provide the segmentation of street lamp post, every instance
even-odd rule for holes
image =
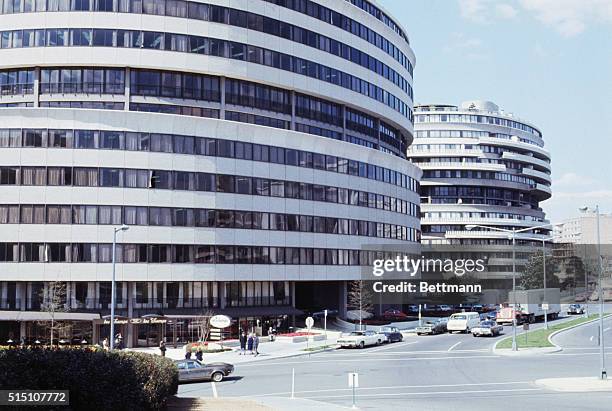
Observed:
[[[116,276],[115,274],[116,272],[115,265],[116,267],[116,245],[117,233],[121,231],[126,231],[130,228],[125,224],[118,228],[114,227],[113,239],[112,254],[112,272],[111,295],[111,303],[110,326],[110,350],[112,351],[114,348],[114,334],[115,312]]]
[[[515,261],[516,257],[516,234],[519,233],[534,230],[540,228],[547,228],[553,226],[550,224],[545,224],[516,230],[514,227],[510,230],[492,226],[476,225],[470,225],[465,226],[466,230],[471,230],[474,228],[484,228],[489,230],[498,231],[510,234],[510,237],[512,241],[512,270],[513,274],[512,276],[513,298],[513,320],[512,324],[513,328],[512,343],[512,351],[518,351],[517,340],[516,341],[517,334],[516,305],[516,265]]]
[[[603,380],[607,379],[607,374],[605,366],[605,356],[604,333],[604,299],[602,283],[603,270],[601,248],[600,225],[600,216],[599,205],[596,205],[595,209],[596,217],[597,250],[597,256],[599,269],[598,286],[600,312],[599,325],[600,347],[600,373],[599,378]],[[586,212],[590,209],[587,207],[583,207],[579,209]]]

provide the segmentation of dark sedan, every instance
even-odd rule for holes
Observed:
[[[184,382],[206,380],[211,380],[215,382],[221,382],[225,376],[226,377],[234,371],[234,366],[226,363],[211,363],[205,364],[195,360],[183,360],[176,360],[175,362],[179,371],[179,382]]]
[[[441,318],[436,320],[426,322],[415,329],[417,335],[428,334],[435,334],[446,333],[447,329],[447,325],[448,319],[446,318]]]
[[[400,342],[404,339],[400,331],[397,327],[387,326],[380,328],[379,334],[384,334],[386,338],[386,342],[390,343],[395,342]]]

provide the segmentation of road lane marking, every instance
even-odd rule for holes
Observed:
[[[351,359],[338,359],[334,358],[334,362],[361,362],[359,363],[375,361],[373,362],[390,361],[412,361],[435,360],[445,360],[468,359],[472,358],[475,359],[500,358],[502,357],[499,355],[471,355],[467,356],[432,357],[410,358],[373,358]],[[245,367],[279,365],[324,363],[328,364],[330,360],[306,360],[302,361],[282,362],[267,362],[261,361],[254,363],[241,364],[237,365],[242,368]]]
[[[213,381],[211,381],[212,386],[213,396],[214,398],[218,398],[217,388],[216,387],[216,383]]]
[[[609,328],[606,328],[602,331],[606,332],[610,330],[611,329],[612,329],[611,327],[607,327]]]
[[[509,382],[495,382],[483,383],[485,382],[471,383],[445,384],[412,385],[390,386],[364,387],[360,387],[359,391],[396,389],[427,388],[439,388],[481,386],[519,385],[520,384],[532,384],[533,381],[511,381]],[[295,394],[321,393],[328,392],[349,391],[353,388],[335,388],[333,389],[308,390],[296,391]],[[256,397],[279,396],[290,394],[290,392],[277,392],[273,393],[246,395],[240,397]]]
[[[450,347],[447,351],[449,352],[453,350],[456,347],[462,343],[464,341],[460,341]]]
[[[490,390],[453,391],[431,391],[425,392],[403,393],[389,393],[369,394],[367,393],[358,395],[360,398],[367,397],[384,397],[409,395],[413,396],[418,395],[435,395],[458,394],[478,394],[487,393],[491,394],[495,393],[514,392],[543,391],[543,388],[525,388],[523,389]],[[315,399],[338,398],[345,398],[352,397],[351,393],[345,395],[325,396],[308,396],[302,397],[308,399]]]
[[[403,346],[417,343],[417,341],[414,341],[410,342],[405,342],[391,346],[392,345],[386,345],[381,347],[373,348],[375,349],[370,349],[365,352],[370,353],[381,351],[382,351],[389,348],[395,348],[399,346]]]

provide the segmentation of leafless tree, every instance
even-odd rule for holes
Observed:
[[[67,286],[66,282],[54,281],[46,284],[46,285],[41,291],[41,311],[49,314],[51,320],[49,325],[48,321],[41,322],[43,326],[48,328],[50,335],[50,344],[53,345],[54,337],[55,333],[59,334],[62,330],[65,330],[67,326],[56,320],[56,314],[60,312],[66,312],[69,310],[67,302]]]
[[[365,312],[372,315],[374,307],[372,290],[369,288],[367,283],[362,280],[355,280],[348,283],[347,303],[350,308],[354,310],[358,310],[359,324],[359,328],[362,329],[362,323]]]
[[[198,340],[203,341],[203,342],[207,341],[210,335],[211,326],[210,325],[210,319],[214,316],[214,312],[209,309],[202,312],[202,314],[195,319],[194,323],[197,324]]]

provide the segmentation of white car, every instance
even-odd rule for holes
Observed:
[[[460,313],[456,313],[451,315],[447,324],[447,329],[449,333],[456,331],[469,333],[471,329],[478,326],[480,323],[480,317],[479,313],[475,312],[464,312]]]
[[[386,340],[385,336],[370,330],[364,331],[356,331],[352,332],[348,335],[340,337],[336,342],[342,347],[350,348],[353,347],[363,348],[366,346],[374,345],[378,345],[382,343]]]

